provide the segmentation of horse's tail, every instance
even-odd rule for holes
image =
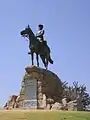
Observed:
[[[53,63],[53,61],[49,55],[49,61],[52,65]]]

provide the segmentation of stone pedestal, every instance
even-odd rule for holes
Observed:
[[[61,94],[60,96],[60,91],[62,92],[61,81],[57,76],[57,75],[51,72],[51,71],[36,67],[37,66],[29,66],[31,67],[26,67],[25,70],[25,74],[23,78],[22,83],[20,94],[20,99],[19,106],[23,108],[27,108],[40,109],[45,109],[47,105],[47,100],[48,98],[52,98],[55,101],[59,99],[60,101]]]

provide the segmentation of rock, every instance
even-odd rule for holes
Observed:
[[[71,101],[66,105],[68,106],[68,110],[73,111],[77,111],[77,100],[73,100],[75,101]]]
[[[63,98],[62,101],[63,106],[66,107],[67,105],[67,98]]]
[[[41,106],[42,109],[46,109],[46,95],[45,94],[41,95],[43,96],[42,100],[39,100],[38,102]]]
[[[43,94],[43,108],[46,108],[46,96],[47,95]]]
[[[14,95],[10,96],[9,96],[8,100],[4,106],[4,108],[8,110],[8,109],[17,108],[17,107],[19,100],[20,96]]]
[[[47,98],[47,104],[54,104],[54,100],[51,98]]]
[[[63,108],[61,109],[66,110],[68,109],[67,106],[67,98],[63,98],[62,101]]]
[[[51,109],[51,105],[49,104],[47,104],[46,109],[49,110]]]
[[[57,102],[53,104],[51,110],[61,110],[63,106],[61,105],[63,104]]]

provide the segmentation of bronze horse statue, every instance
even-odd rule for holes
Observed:
[[[27,25],[29,26],[25,28],[25,29],[20,32],[20,33],[23,37],[27,37],[29,41],[29,48],[31,52],[32,65],[34,65],[33,58],[34,60],[34,53],[36,53],[37,65],[39,67],[38,55],[40,55],[40,57],[43,62],[46,69],[47,69],[48,65],[48,61],[49,62],[52,64],[53,64],[53,60],[51,58],[50,53],[50,49],[47,44],[46,46],[44,43],[40,43],[40,42],[36,37],[31,29],[29,25]]]

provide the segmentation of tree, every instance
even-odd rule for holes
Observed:
[[[67,86],[66,82],[63,82],[64,86],[63,84],[64,91],[63,89],[63,97],[66,97],[68,101],[70,101],[77,100],[78,106],[78,110],[85,110],[86,109],[86,105],[87,107],[90,103],[90,97],[88,92],[87,94],[86,86],[84,85],[79,85],[78,81],[74,81],[72,86]]]

